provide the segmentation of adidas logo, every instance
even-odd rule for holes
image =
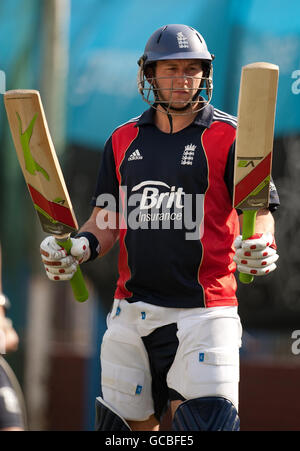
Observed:
[[[143,159],[143,156],[141,155],[139,150],[138,149],[136,150],[129,156],[128,161],[139,160]]]

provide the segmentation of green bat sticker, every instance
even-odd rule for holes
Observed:
[[[45,178],[49,181],[50,177],[46,170],[41,167],[34,159],[31,153],[30,149],[29,144],[32,134],[34,125],[37,117],[37,112],[34,116],[27,129],[23,134],[22,131],[22,124],[21,119],[18,113],[16,113],[19,122],[20,136],[21,143],[24,155],[25,165],[26,169],[31,175],[35,175],[37,171],[38,172],[42,173]]]

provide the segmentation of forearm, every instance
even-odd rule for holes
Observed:
[[[100,246],[100,251],[99,256],[101,257],[105,255],[114,245],[118,239],[119,235],[118,220],[118,214],[116,213],[106,211],[106,210],[95,207],[92,214],[85,224],[80,228],[79,233],[86,232],[90,232],[96,237],[99,242]]]
[[[275,230],[275,224],[273,216],[271,212],[267,209],[262,209],[257,212],[256,218],[255,229],[256,234],[257,233],[266,233],[268,232],[273,234],[274,236]],[[243,215],[241,214],[239,218],[240,222],[240,227],[242,231],[243,219]]]
[[[263,210],[259,210],[257,214],[256,221],[255,229],[257,233],[265,233],[269,232],[270,233],[275,234],[275,224],[273,216],[271,212],[267,209],[261,209]]]

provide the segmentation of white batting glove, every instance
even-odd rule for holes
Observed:
[[[88,260],[90,256],[90,251],[89,242],[86,237],[71,238],[72,246],[70,254],[58,244],[53,236],[47,236],[42,242],[40,246],[41,257],[44,264],[47,276],[50,280],[59,281],[71,280],[77,269],[78,264],[80,264]]]
[[[263,276],[275,270],[276,266],[275,262],[278,260],[279,256],[276,251],[276,244],[273,235],[270,233],[261,234],[258,233],[246,240],[242,240],[242,236],[240,235],[235,239],[234,244],[236,251],[235,255],[232,259],[236,262],[238,271],[245,274],[249,274],[257,276]]]

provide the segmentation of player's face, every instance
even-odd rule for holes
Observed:
[[[155,83],[160,100],[164,102],[172,110],[179,110],[187,106],[199,89],[203,72],[200,61],[191,59],[189,60],[173,60],[159,61],[156,63],[155,78]]]

